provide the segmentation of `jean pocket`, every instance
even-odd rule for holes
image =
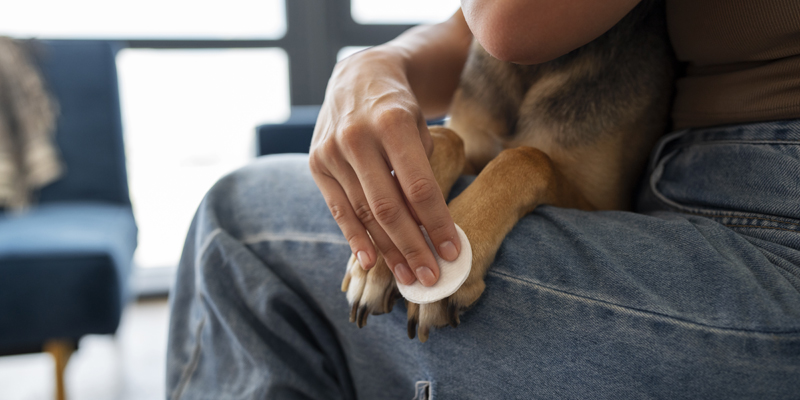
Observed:
[[[800,142],[793,140],[732,140],[688,141],[669,146],[652,167],[649,184],[652,192],[660,202],[675,211],[703,216],[720,220],[727,225],[780,228],[785,230],[800,231]]]

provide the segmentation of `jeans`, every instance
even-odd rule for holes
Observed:
[[[785,121],[677,132],[663,138],[654,151],[645,179],[637,193],[636,212],[610,211],[591,212],[543,206],[521,220],[504,241],[487,276],[485,294],[461,317],[461,326],[433,330],[427,344],[406,338],[406,309],[400,301],[389,315],[371,316],[363,330],[348,322],[349,306],[339,286],[351,251],[311,178],[305,155],[267,156],[217,182],[201,204],[189,231],[172,297],[168,361],[168,397],[176,399],[527,399],[534,398],[615,399],[640,398],[800,399],[800,121]]]

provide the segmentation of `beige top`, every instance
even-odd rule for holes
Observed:
[[[667,0],[667,20],[670,37],[678,59],[688,64],[685,76],[678,78],[673,114],[674,128],[697,127],[761,121],[800,118],[800,0]]]

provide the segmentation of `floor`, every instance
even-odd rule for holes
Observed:
[[[165,298],[136,301],[125,310],[117,335],[91,335],[83,338],[76,353],[70,359],[66,373],[66,380],[68,400],[147,400],[164,398],[165,355],[167,342],[168,306]],[[54,368],[52,358],[46,354],[25,355],[0,357],[0,400],[48,400],[54,398]]]

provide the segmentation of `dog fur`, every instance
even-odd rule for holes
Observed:
[[[460,173],[478,174],[474,182],[448,205],[453,219],[466,233],[473,250],[472,271],[458,292],[443,300],[423,306],[407,301],[409,337],[427,341],[431,327],[458,326],[461,313],[477,301],[485,288],[484,277],[502,241],[518,220],[542,204],[586,210],[628,210],[650,149],[667,128],[669,107],[672,97],[675,62],[667,37],[663,0],[644,0],[610,30],[590,43],[550,62],[527,66],[498,61],[474,41],[455,95],[446,127],[429,127],[435,145],[430,164],[446,199]],[[342,287],[351,305],[351,321],[363,328],[369,315],[390,312],[399,295],[391,272],[380,255],[374,268],[364,272],[355,257],[350,258]]]

